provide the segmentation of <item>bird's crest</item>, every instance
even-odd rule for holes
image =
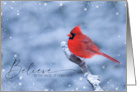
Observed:
[[[79,26],[75,26],[72,30],[71,33],[76,34],[82,34],[81,30],[80,29],[80,25],[77,25]]]

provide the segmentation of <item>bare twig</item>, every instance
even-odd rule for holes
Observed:
[[[92,75],[89,70],[88,67],[87,67],[85,62],[84,62],[78,57],[72,54],[69,50],[67,46],[65,41],[62,41],[61,44],[63,50],[67,58],[74,63],[76,63],[78,66],[79,64],[79,66],[84,74],[84,75],[87,80],[91,85],[94,91],[103,91],[103,90],[100,86],[99,84],[100,82],[98,75]]]

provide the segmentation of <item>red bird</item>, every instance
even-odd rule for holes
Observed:
[[[91,39],[82,33],[79,26],[75,26],[77,27],[74,27],[70,33],[66,35],[70,38],[69,39],[67,43],[69,49],[72,54],[73,52],[73,54],[82,58],[90,58],[95,55],[101,55],[105,57],[114,62],[119,63],[120,63],[120,62],[113,58],[107,55],[100,51],[98,47],[95,45]]]

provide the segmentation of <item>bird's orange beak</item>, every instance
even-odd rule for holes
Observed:
[[[73,36],[70,34],[70,33],[66,35],[71,38]]]

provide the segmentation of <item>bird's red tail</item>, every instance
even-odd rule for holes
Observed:
[[[101,53],[99,54],[105,57],[114,62],[119,63],[120,63],[120,62],[113,58],[103,53]]]

